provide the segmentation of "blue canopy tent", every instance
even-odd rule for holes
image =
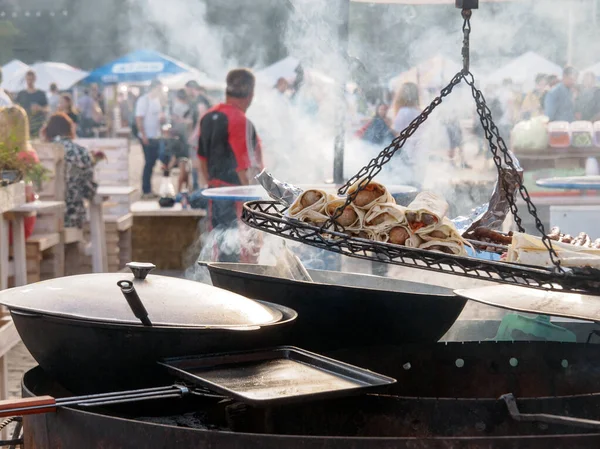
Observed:
[[[150,50],[141,50],[126,55],[92,71],[83,81],[83,83],[93,83],[112,84],[123,83],[146,82],[165,75],[173,75],[186,72],[195,71],[192,67],[158,52]]]

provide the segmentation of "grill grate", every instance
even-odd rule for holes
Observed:
[[[249,226],[262,231],[312,246],[352,257],[380,262],[429,270],[484,280],[551,290],[571,290],[600,295],[600,270],[590,269],[575,269],[571,271],[541,268],[451,255],[352,237],[342,233],[333,231],[325,231],[319,227],[285,217],[286,205],[273,201],[254,201],[245,203],[241,220]]]

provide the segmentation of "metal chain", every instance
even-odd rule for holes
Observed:
[[[469,68],[470,62],[469,56],[471,24],[470,25],[471,10],[463,10],[462,15],[464,19],[463,28],[464,37],[462,50],[463,62],[463,68],[430,104],[400,134],[397,138],[376,157],[351,178],[338,191],[339,195],[345,195],[350,187],[358,182],[357,189],[348,196],[344,205],[340,206],[321,229],[344,229],[334,221],[340,217],[345,209],[356,197],[373,179],[391,159],[397,152],[401,150],[406,142],[428,118],[431,114],[453,90],[457,86],[464,80],[471,89],[472,95],[476,104],[477,112],[492,154],[498,172],[498,176],[508,201],[511,213],[520,232],[525,232],[514,197],[510,194],[511,190],[503,166],[503,161],[515,177],[519,188],[519,192],[535,222],[536,227],[542,236],[542,241],[549,253],[550,258],[556,272],[563,273],[558,256],[552,245],[552,241],[546,236],[545,228],[538,216],[537,209],[533,203],[527,189],[523,184],[514,160],[493,120],[492,114],[481,91],[475,87],[475,80]]]
[[[538,215],[536,206],[533,203],[527,189],[523,184],[521,177],[518,173],[513,157],[508,149],[504,140],[500,135],[499,131],[493,120],[491,111],[487,105],[483,93],[475,87],[475,82],[474,77],[470,71],[462,77],[470,88],[477,107],[477,112],[492,154],[510,209],[516,224],[520,232],[525,232],[513,195],[510,195],[510,191],[507,179],[503,174],[502,159],[498,153],[500,152],[506,165],[515,176],[521,198],[525,201],[530,214],[534,219],[536,228],[542,236],[542,242],[548,251],[552,263],[558,272],[564,272],[560,265],[560,260],[556,252],[553,247],[552,242],[546,234],[545,227]]]
[[[329,220],[323,224],[322,229],[328,229],[333,226],[336,230],[340,229],[335,220],[340,217],[344,210],[353,201],[360,191],[364,189],[391,159],[398,151],[400,151],[406,142],[428,118],[431,113],[442,103],[443,99],[450,94],[455,86],[461,83],[462,79],[462,73],[458,73],[446,87],[442,89],[440,95],[433,100],[400,134],[391,144],[382,151],[355,175],[347,181],[345,185],[338,190],[338,195],[345,195],[350,187],[360,180],[356,190],[348,196],[344,205],[340,206]]]

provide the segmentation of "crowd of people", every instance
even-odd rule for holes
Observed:
[[[256,129],[245,115],[253,101],[256,81],[251,71],[237,68],[227,75],[224,102],[215,101],[195,80],[190,80],[183,89],[169,92],[158,79],[153,80],[145,93],[138,97],[130,91],[120,93],[118,103],[123,127],[130,127],[133,135],[141,144],[145,160],[142,175],[143,199],[159,199],[160,193],[152,190],[152,176],[158,162],[166,175],[174,167],[179,167],[178,192],[197,191],[203,188],[250,184],[263,165],[261,145]],[[68,166],[77,167],[67,183],[67,210],[66,223],[81,227],[83,220],[83,201],[95,192],[91,159],[85,149],[73,142],[77,136],[89,136],[92,129],[103,124],[105,103],[97,84],[86,87],[75,105],[70,94],[60,92],[54,84],[47,93],[36,87],[36,74],[31,71],[26,74],[26,88],[15,96],[14,101],[4,92],[0,90],[0,105],[6,108],[20,108],[27,116],[29,137],[58,143],[64,146]],[[579,75],[575,69],[566,67],[562,79],[541,74],[536,77],[535,89],[525,94],[518,92],[511,80],[506,80],[499,89],[491,91],[489,104],[502,135],[507,136],[517,122],[545,114],[551,121],[600,120],[600,89],[593,74],[585,73],[578,84]],[[413,83],[404,83],[389,102],[380,102],[374,108],[374,115],[355,133],[355,137],[379,149],[388,145],[419,116],[423,108],[419,87]],[[420,149],[419,134],[406,142],[391,167],[401,168],[402,182],[419,186],[423,178],[422,165],[431,154]],[[293,104],[309,115],[321,106],[314,96],[303,95],[301,70],[295,83],[280,77],[272,88],[277,102],[287,107]],[[439,148],[450,163],[466,168],[470,168],[462,153],[463,138],[458,116],[443,118],[444,148]],[[234,222],[239,212],[234,203],[220,202],[210,207],[213,227]]]
[[[83,94],[78,100],[77,105],[74,105],[73,98],[70,93],[60,91],[55,83],[51,84],[48,93],[36,87],[36,73],[30,69],[25,75],[26,88],[16,94],[13,99],[5,90],[0,89],[0,106],[11,106],[15,104],[20,106],[26,111],[29,122],[30,137],[34,139],[40,137],[40,131],[53,113],[60,112],[65,114],[75,123],[75,134],[79,137],[90,137],[94,135],[93,129],[104,125],[104,101],[97,84],[93,84],[88,88],[84,89]],[[0,83],[3,78],[0,71]]]
[[[594,122],[600,120],[600,91],[595,74],[591,72],[584,73],[581,77],[576,69],[570,66],[563,69],[562,80],[554,75],[537,74],[534,89],[523,95],[513,84],[511,79],[504,80],[502,87],[494,97],[500,104],[501,123],[510,128],[520,121],[543,115],[548,117],[549,121],[559,121],[572,122],[581,120]]]

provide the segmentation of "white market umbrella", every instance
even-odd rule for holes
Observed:
[[[300,64],[301,61],[291,56],[289,56],[269,66],[255,72],[256,77],[258,81],[263,84],[268,84],[273,87],[280,78],[284,78],[289,82],[293,82],[297,75],[296,70]]]
[[[589,72],[595,73],[596,77],[600,77],[600,62],[596,64],[585,69],[580,72],[583,74]]]
[[[166,76],[161,76],[160,78],[163,84],[171,90],[174,90],[184,88],[186,83],[193,80],[197,82],[201,86],[209,90],[224,90],[226,86],[224,81],[217,81],[212,79],[205,73],[196,69],[194,69],[187,72]]]
[[[47,62],[41,62],[16,72],[9,80],[8,77],[2,87],[11,92],[17,92],[26,88],[25,74],[29,70],[33,70],[36,74],[36,87],[45,91],[49,91],[50,85],[55,82],[59,90],[67,90],[71,88],[80,81],[86,77],[90,73],[75,68],[69,65],[63,63]]]
[[[416,66],[402,73],[390,80],[389,86],[392,91],[397,91],[402,84],[409,82],[417,84],[425,88],[438,88],[448,83],[448,81],[462,69],[462,65],[450,59],[438,55],[430,59],[422,62]]]
[[[550,61],[534,52],[527,52],[506,64],[490,74],[485,79],[485,85],[501,85],[504,79],[511,79],[514,84],[521,85],[525,92],[535,88],[535,77],[539,74],[553,75],[562,76],[562,67]]]
[[[10,79],[14,77],[16,74],[23,73],[30,69],[30,66],[26,64],[19,60],[13,60],[3,66],[2,65],[2,70],[3,82],[1,86],[2,88],[6,89],[5,82]]]

